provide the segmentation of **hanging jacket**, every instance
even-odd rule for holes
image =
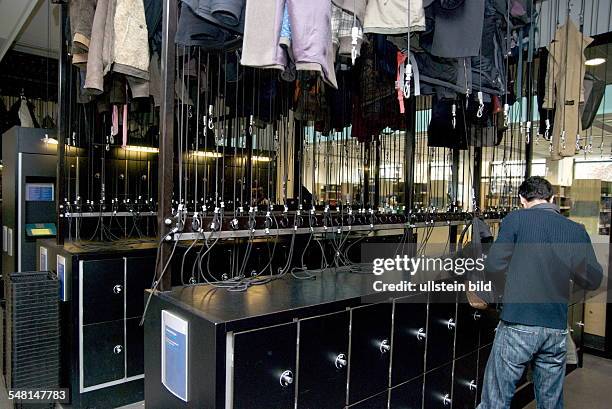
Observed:
[[[69,8],[71,48],[72,60],[73,64],[80,66],[86,65],[90,43],[94,13],[96,6],[96,0],[71,0],[69,3]]]
[[[549,54],[546,89],[543,107],[547,109],[555,108],[555,118],[552,136],[553,150],[551,154],[552,159],[557,160],[563,157],[574,156],[577,149],[576,143],[583,130],[580,118],[580,103],[584,101],[583,83],[585,70],[584,65],[585,58],[584,51],[593,39],[582,34],[570,19],[566,24],[556,30],[554,38],[548,48]]]
[[[425,15],[422,0],[368,0],[364,18],[364,33],[394,34],[400,34],[410,32],[425,31]]]
[[[148,34],[144,11],[144,6],[142,0],[98,0],[92,28],[92,37],[87,65],[87,73],[83,87],[91,94],[101,94],[104,90],[104,76],[110,72],[119,73],[126,75],[134,97],[148,97],[149,63],[149,55]]]

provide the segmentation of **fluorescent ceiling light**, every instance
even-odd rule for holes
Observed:
[[[40,139],[46,144],[51,144],[56,145],[58,144],[58,140],[54,138],[51,138],[46,134],[44,138]]]
[[[222,153],[217,152],[213,151],[191,151],[192,154],[199,157],[215,158],[219,158],[223,156]]]
[[[603,58],[593,58],[585,61],[585,65],[590,66],[597,66],[605,63],[607,59]]]
[[[137,152],[148,153],[158,153],[159,149],[154,147],[140,146],[128,145],[122,148],[126,150],[127,151]]]

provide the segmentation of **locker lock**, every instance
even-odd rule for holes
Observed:
[[[117,345],[113,348],[113,352],[116,354],[120,354],[122,353],[123,349],[122,345]]]
[[[449,394],[445,394],[443,398],[443,402],[444,406],[450,406],[452,402],[452,401]]]
[[[388,340],[386,339],[380,343],[380,350],[382,354],[386,353],[390,351],[391,347]]]
[[[472,391],[476,391],[477,389],[477,385],[475,381],[473,380],[472,379],[468,385],[469,390]]]
[[[448,321],[447,326],[449,330],[451,330],[455,329],[456,325],[456,324],[453,318],[450,318]]]
[[[287,387],[293,383],[293,375],[292,371],[288,370],[285,370],[281,375],[279,380],[282,387]]]
[[[342,353],[338,355],[335,360],[335,365],[337,369],[341,369],[347,366],[347,359],[345,354]]]
[[[426,333],[424,329],[425,328],[419,328],[417,333],[416,336],[418,341],[421,341],[425,339],[426,337]]]
[[[123,290],[123,286],[118,284],[113,287],[113,292],[116,294],[121,294]]]

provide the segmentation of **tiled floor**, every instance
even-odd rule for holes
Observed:
[[[605,359],[589,355],[584,355],[584,368],[575,370],[567,376],[565,384],[565,409],[608,409],[611,407],[610,403],[609,390],[612,385],[612,360]],[[0,388],[0,409],[12,409],[3,382]],[[132,405],[125,406],[119,409],[144,409],[145,405],[143,401]],[[536,406],[534,401],[525,409],[535,409]]]

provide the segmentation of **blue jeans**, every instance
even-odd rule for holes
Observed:
[[[482,394],[482,400],[477,409],[509,409],[518,383],[528,365],[532,364],[535,395],[538,409],[563,409],[563,385],[565,373],[566,345],[567,330],[507,323],[500,321],[496,333],[490,357],[487,363]]]

